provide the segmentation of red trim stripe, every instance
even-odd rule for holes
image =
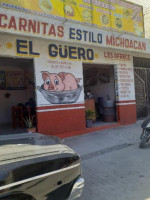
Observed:
[[[125,101],[116,101],[116,103],[135,103],[137,101],[133,100],[129,100]]]
[[[37,107],[36,110],[42,110],[53,109],[66,108],[74,107],[75,108],[76,107],[85,106],[85,104],[70,104],[72,105],[68,104],[70,105],[61,105],[53,106],[49,106]]]

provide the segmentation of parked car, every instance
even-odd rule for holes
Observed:
[[[0,136],[0,200],[72,200],[76,199],[81,196],[82,191],[84,186],[84,180],[81,176],[81,166],[80,159],[79,155],[67,146],[63,145],[57,137],[52,137],[39,134],[35,133],[36,134],[20,134],[12,135]]]

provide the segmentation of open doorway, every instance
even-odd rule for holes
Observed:
[[[109,65],[89,64],[84,64],[83,67],[84,84],[85,100],[85,107],[86,111],[90,110],[94,112],[94,114],[92,118],[94,126],[98,126],[105,125],[111,123],[113,123],[117,121],[116,116],[116,101],[115,103],[116,98],[115,85],[114,71],[114,67],[113,65]]]
[[[27,132],[27,123],[24,121],[30,119],[28,120],[32,121],[32,126],[36,126],[36,113],[35,94],[34,75],[33,60],[31,59],[23,59],[3,57],[0,57],[0,134],[3,135],[9,134],[22,133]]]

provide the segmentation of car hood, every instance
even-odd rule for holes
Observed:
[[[30,192],[35,190],[37,195],[43,186],[44,189],[46,186],[47,195],[53,199],[52,193],[58,193],[61,189],[62,195],[68,195],[68,189],[65,194],[64,192],[65,185],[70,185],[69,189],[70,191],[74,181],[80,176],[81,172],[80,157],[73,150],[66,146],[60,143],[59,138],[52,137],[46,136],[39,134],[20,134],[18,135],[9,135],[0,137],[0,198],[1,200],[1,195],[5,195],[5,192],[9,193],[10,192],[15,193],[19,191],[28,191]],[[62,183],[59,185],[61,179]],[[44,199],[43,197],[39,199]],[[47,199],[45,195],[44,193],[45,198]]]
[[[51,156],[63,154],[76,154],[73,150],[66,146],[60,143],[60,139],[56,137],[46,136],[39,134],[16,134],[18,135],[13,135],[1,136],[0,139],[0,165],[11,163],[29,159],[42,157],[47,156]]]

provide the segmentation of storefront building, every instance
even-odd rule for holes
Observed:
[[[85,113],[87,102],[86,95],[88,91],[92,91],[92,98],[95,105],[93,106],[98,106],[96,111],[100,115],[105,113],[100,112],[99,101],[115,101],[114,121],[117,122],[107,126],[103,124],[104,127],[114,127],[120,125],[125,125],[135,123],[137,119],[135,92],[134,63],[134,57],[144,59],[149,58],[150,54],[150,41],[145,38],[103,30],[75,23],[46,18],[41,16],[37,19],[36,15],[29,14],[17,11],[9,10],[5,8],[0,8],[0,78],[0,102],[2,106],[0,117],[0,123],[12,122],[11,115],[11,107],[19,103],[24,103],[30,98],[35,98],[36,104],[36,127],[38,132],[50,135],[55,135],[63,137],[79,134],[93,130],[98,130],[102,128],[102,125],[91,129],[86,129],[86,122]],[[21,82],[21,75],[27,84]],[[20,88],[15,89],[15,82]]]

